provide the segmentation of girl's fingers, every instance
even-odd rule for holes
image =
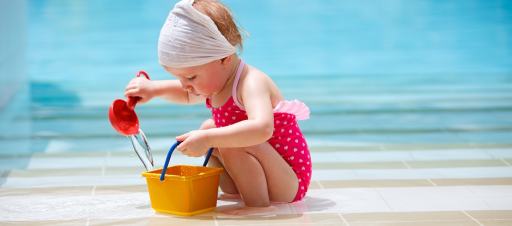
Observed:
[[[135,79],[134,79],[130,81],[126,87],[125,90],[126,91],[134,89],[139,89],[140,87],[139,81],[138,83]]]
[[[180,135],[176,137],[176,140],[180,141],[184,141],[189,135],[190,132],[187,132],[187,133]]]
[[[176,149],[182,153],[185,154],[187,149],[186,148],[186,144],[187,143],[183,142],[177,146]]]
[[[125,95],[126,97],[133,96],[137,96],[141,97],[143,96],[140,90],[140,88],[136,87],[128,87],[125,91]]]
[[[138,93],[138,91],[133,89],[125,91],[125,97],[135,96],[139,96]]]
[[[136,93],[140,91],[138,88],[129,88],[125,90],[125,93],[130,93],[131,94]]]

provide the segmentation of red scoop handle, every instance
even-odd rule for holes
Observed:
[[[138,101],[142,100],[141,99],[141,97],[133,96],[135,97],[128,97],[127,106],[131,109],[133,110]],[[142,69],[141,72],[140,70],[136,76],[136,77],[140,77],[142,75],[148,79],[149,81],[150,79],[150,78],[148,74],[144,71]]]

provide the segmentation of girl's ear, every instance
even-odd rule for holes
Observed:
[[[221,64],[228,65],[230,65],[228,64],[232,61],[233,55],[231,55],[226,57],[225,57],[221,59]]]

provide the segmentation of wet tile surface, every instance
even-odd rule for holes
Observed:
[[[508,172],[509,167],[493,160],[436,160],[428,155],[438,155],[437,151],[424,148],[420,154],[429,162],[409,160],[402,162],[387,162],[388,157],[408,150],[393,151],[379,150],[358,151],[363,156],[374,156],[372,161],[359,162],[358,158],[346,158],[337,164],[317,153],[333,153],[337,155],[352,155],[351,151],[324,151],[312,152],[318,164],[328,166],[315,170],[317,180],[313,180],[308,195],[304,201],[299,203],[274,205],[277,209],[272,213],[264,212],[243,216],[226,215],[222,212],[241,204],[237,201],[218,201],[217,211],[191,217],[180,217],[156,213],[152,210],[145,181],[140,175],[142,169],[131,152],[107,152],[92,154],[86,152],[40,153],[32,159],[25,169],[12,170],[4,176],[6,180],[0,189],[0,211],[9,215],[2,215],[2,224],[21,225],[43,224],[116,225],[160,225],[177,223],[187,225],[408,225],[507,225],[512,211],[512,182],[510,177],[496,177]],[[176,154],[177,161],[193,164],[198,160]],[[502,153],[492,149],[480,149],[480,152]],[[416,168],[407,166],[422,166]],[[376,164],[371,166],[373,160]]]

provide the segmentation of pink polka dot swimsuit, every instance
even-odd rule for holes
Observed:
[[[297,176],[299,183],[298,190],[293,202],[301,200],[305,195],[308,189],[310,183],[312,172],[312,167],[311,158],[307,143],[298,125],[297,121],[309,118],[309,110],[302,102],[296,101],[282,101],[274,109],[274,130],[272,136],[268,142],[283,158],[292,168]],[[242,60],[238,67],[237,72],[233,86],[232,96],[221,107],[215,108],[211,106],[210,99],[206,100],[206,106],[212,110],[212,117],[217,127],[222,127],[231,125],[240,121],[248,119],[246,112],[236,98],[236,89],[244,64]]]

